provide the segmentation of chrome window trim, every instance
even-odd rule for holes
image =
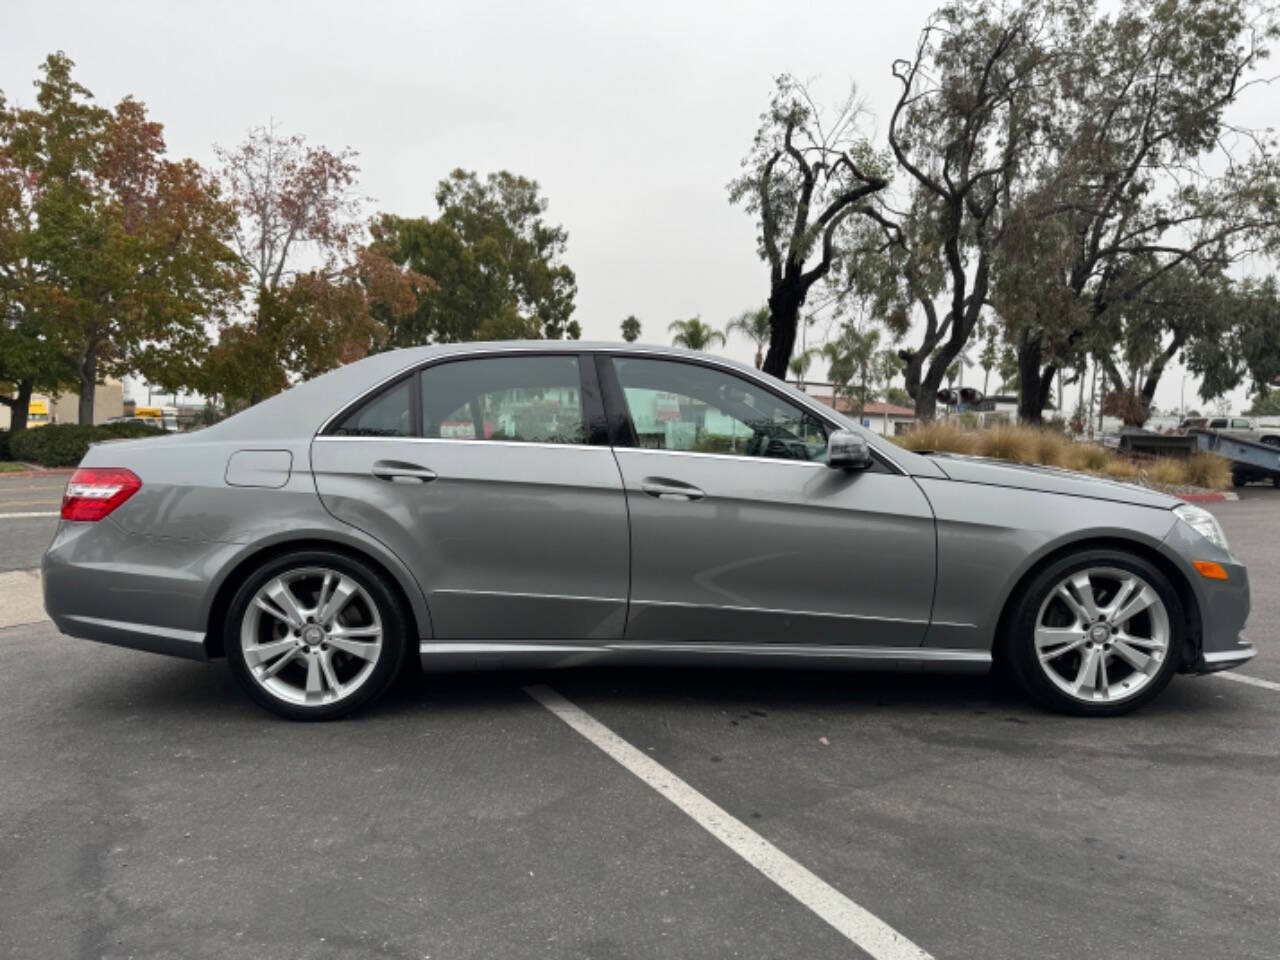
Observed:
[[[528,347],[461,350],[425,360],[412,361],[359,394],[356,398],[344,404],[324,421],[312,439],[321,439],[331,424],[343,414],[389,383],[409,373],[424,371],[439,363],[478,358],[529,355],[561,355],[650,356],[709,366],[746,380],[780,398],[796,404],[815,416],[827,426],[834,429],[848,429],[829,415],[834,411],[802,393],[797,396],[777,390],[771,377],[742,368],[709,355],[693,357],[685,353],[653,347],[624,348],[600,347],[586,347],[578,349],[544,348],[532,342]],[[899,475],[910,476],[909,471],[878,446],[872,444],[876,454],[884,459]],[[444,438],[412,438],[435,440]]]
[[[695,451],[670,450],[638,447],[616,447],[615,452],[619,454],[626,453],[638,453],[650,455],[664,455],[714,459],[718,461],[729,460],[758,464],[783,464],[813,468],[827,469],[827,464],[817,461],[808,461],[785,458],[756,457],[734,454],[723,454]]]
[[[362,436],[318,435],[313,438],[314,442],[372,442],[470,445],[477,446],[506,446],[518,448],[542,448],[558,450],[586,450],[612,452],[612,447],[598,444],[566,444],[526,441],[467,439],[463,438],[386,437]]]

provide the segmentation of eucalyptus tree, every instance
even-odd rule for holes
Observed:
[[[771,106],[762,116],[751,150],[742,162],[742,173],[728,185],[731,202],[741,204],[758,219],[758,252],[769,268],[769,344],[760,369],[784,379],[797,337],[800,314],[814,285],[826,277],[849,235],[847,227],[860,202],[888,185],[884,164],[860,129],[863,111],[852,92],[833,112],[818,108],[806,87],[790,76],[779,76]]]
[[[894,160],[907,185],[903,196],[865,203],[861,208],[867,219],[860,237],[866,261],[851,268],[853,283],[880,289],[876,295],[892,332],[901,339],[911,332],[916,316],[924,317],[916,342],[899,348],[907,388],[922,419],[934,416],[937,390],[975,332],[989,302],[993,263],[1005,232],[1010,195],[1027,170],[1050,103],[1047,79],[1062,59],[1062,36],[1068,19],[1054,3],[1035,0],[1011,9],[962,0],[942,6],[922,31],[913,58],[892,65],[901,90],[889,122],[888,139]]]
[[[1086,352],[1109,356],[1126,324],[1107,315],[1142,297],[1148,287],[1184,265],[1203,276],[1222,270],[1275,239],[1279,190],[1275,147],[1264,134],[1232,125],[1227,112],[1247,88],[1261,81],[1255,73],[1277,31],[1274,11],[1246,0],[1127,0],[1115,14],[1093,14],[1074,33],[1069,67],[1055,72],[1054,107],[1033,177],[1013,191],[992,297],[1018,351],[1021,419],[1039,421],[1055,372],[1064,364],[1078,365]]]

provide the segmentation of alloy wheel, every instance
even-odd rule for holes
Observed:
[[[1130,699],[1154,680],[1169,653],[1171,633],[1168,611],[1158,592],[1145,578],[1131,571],[1112,567],[1089,567],[1068,574],[1049,593],[1037,614],[1034,641],[1038,664],[1049,680],[1060,690],[1081,703],[1115,703]]]
[[[349,575],[330,568],[306,567],[275,575],[257,590],[244,613],[240,633],[241,649],[251,678],[272,696],[290,704],[316,706],[336,703],[350,696],[368,681],[376,666],[383,647],[383,625],[379,611],[368,591]]]

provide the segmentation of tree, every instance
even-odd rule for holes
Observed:
[[[702,321],[700,315],[686,320],[676,320],[669,323],[668,330],[674,334],[672,341],[673,345],[692,350],[707,351],[717,344],[723,346],[726,341],[725,334]]]
[[[1273,12],[1257,13],[1247,0],[1128,0],[1115,15],[1090,16],[1074,31],[1068,67],[1056,73],[1055,109],[1046,124],[1034,180],[1011,199],[1013,228],[1006,232],[994,301],[1019,352],[1020,417],[1038,422],[1057,370],[1064,364],[1078,366],[1086,353],[1110,353],[1117,323],[1105,315],[1138,298],[1165,273],[1185,264],[1200,272],[1223,269],[1256,247],[1275,227],[1276,169],[1271,146],[1258,133],[1228,125],[1224,113],[1247,87],[1276,30]]]
[[[621,322],[621,329],[622,339],[626,342],[633,343],[638,339],[641,334],[641,324],[638,318],[633,315],[629,315]]]
[[[73,380],[79,387],[79,422],[92,423],[96,383],[105,375],[138,372],[156,381],[189,382],[205,346],[205,327],[233,303],[240,281],[239,262],[227,243],[235,216],[210,177],[193,162],[168,160],[161,128],[137,101],[127,97],[110,111],[94,104],[91,92],[71,78],[74,64],[64,54],[53,54],[42,65],[35,108],[11,110],[4,121],[3,178],[6,182],[6,235],[15,245],[6,251],[6,338],[22,340],[27,349],[6,350],[6,366],[15,360],[30,373],[43,368],[42,378],[56,386]],[[23,407],[30,393],[20,381],[17,402]],[[35,375],[17,377],[34,386]]]
[[[1259,392],[1254,395],[1250,406],[1244,411],[1247,415],[1263,417],[1280,417],[1280,391],[1272,389],[1265,393]]]
[[[767,305],[757,309],[745,311],[729,321],[725,329],[726,335],[741,333],[749,339],[756,348],[754,361],[756,369],[762,369],[765,347],[769,344],[771,336],[770,311]]]
[[[365,232],[356,187],[358,172],[354,151],[308,145],[301,135],[284,135],[273,126],[254,128],[235,149],[216,148],[221,162],[221,180],[238,213],[235,243],[248,269],[249,315],[223,324],[205,371],[205,391],[222,395],[231,401],[253,403],[288,386],[296,378],[306,379],[379,347],[385,338],[383,326],[373,314],[380,304],[385,315],[395,314],[387,304],[403,305],[403,298],[387,294],[385,282],[373,293],[361,281],[370,277],[385,281],[394,273],[400,286],[413,290],[429,284],[425,277],[395,267],[377,251],[359,246]]]
[[[925,324],[917,346],[901,348],[906,386],[920,418],[933,418],[938,388],[972,336],[988,304],[994,257],[1005,229],[1008,196],[1025,169],[1026,156],[1047,108],[1044,99],[1045,76],[1059,56],[1053,6],[1033,0],[1017,8],[995,8],[988,4],[963,0],[945,5],[924,28],[912,60],[897,60],[892,69],[902,88],[889,122],[888,139],[897,167],[908,179],[907,202],[900,212],[885,202],[864,205],[869,234],[880,234],[882,263],[874,278],[853,281],[888,285],[879,295],[895,335],[907,334],[915,307],[922,312]],[[934,300],[942,295],[946,309],[940,313]],[[863,239],[862,246],[873,250],[873,240]]]
[[[1273,275],[1261,279],[1249,278],[1242,281],[1224,280],[1223,287],[1212,306],[1213,316],[1196,320],[1209,328],[1209,332],[1193,341],[1184,352],[1188,370],[1201,378],[1199,391],[1202,399],[1207,400],[1227,393],[1246,381],[1257,397],[1263,397],[1280,383],[1280,300],[1280,290]]]
[[[821,352],[830,362],[828,376],[833,384],[835,395],[847,397],[851,403],[851,412],[856,416],[861,414],[867,403],[873,401],[878,397],[880,385],[891,379],[901,366],[893,351],[879,348],[881,334],[877,329],[846,323],[842,327],[837,338],[822,347]]]
[[[760,256],[770,267],[770,342],[760,369],[778,378],[785,378],[797,335],[800,313],[813,286],[828,275],[840,247],[846,243],[846,224],[862,199],[888,186],[882,163],[858,129],[862,112],[851,94],[837,110],[827,115],[817,109],[805,87],[789,76],[779,76],[770,109],[763,114],[751,151],[742,162],[743,173],[728,185],[731,203],[741,203],[758,218]],[[816,251],[817,261],[806,268]]]
[[[503,170],[482,180],[474,173],[456,169],[437,186],[436,199],[441,211],[438,217],[404,218],[385,214],[373,225],[374,249],[393,261],[435,281],[431,289],[421,291],[417,310],[394,326],[387,341],[393,346],[492,339],[579,339],[582,330],[573,316],[576,287],[574,272],[562,262],[568,233],[543,219],[548,206],[536,182]]]

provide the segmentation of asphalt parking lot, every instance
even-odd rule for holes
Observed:
[[[62,638],[46,622],[0,629],[0,955],[13,957],[432,958],[866,957],[848,938],[527,692],[531,685],[550,687],[794,863],[904,937],[892,955],[946,958],[1267,958],[1280,955],[1280,652],[1280,491],[1254,485],[1238,502],[1211,505],[1252,575],[1251,636],[1262,652],[1243,672],[1270,687],[1216,677],[1178,679],[1150,708],[1123,720],[1085,721],[1042,714],[985,678],[794,672],[604,671],[407,678],[368,714],[332,725],[290,725],[251,706],[221,664],[186,663]],[[0,570],[36,566],[54,519],[0,519]],[[65,478],[47,478],[19,493],[16,480],[3,483],[0,514],[53,510]]]

